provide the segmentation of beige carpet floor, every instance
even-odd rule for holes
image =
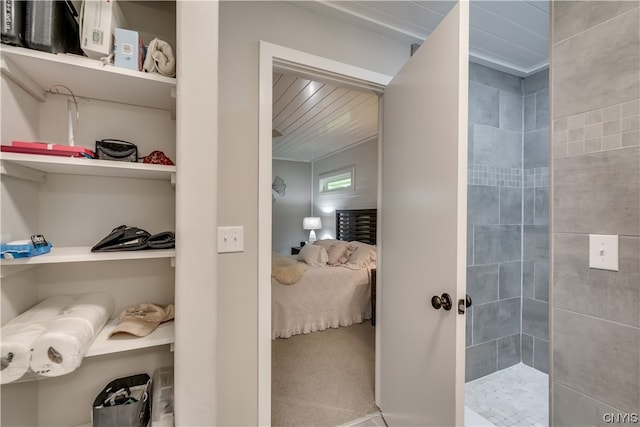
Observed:
[[[368,320],[360,324],[295,336],[287,339],[277,339],[272,341],[272,426],[316,427],[340,425],[378,411],[374,401],[374,379],[375,329]]]

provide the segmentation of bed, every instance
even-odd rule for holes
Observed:
[[[299,255],[291,257],[284,257],[273,253],[272,264],[272,339],[289,337],[362,322],[372,317],[371,292],[371,275],[376,266],[376,209],[364,210],[340,210],[336,212],[336,239],[320,240],[302,247]]]

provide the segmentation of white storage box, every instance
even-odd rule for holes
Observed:
[[[115,28],[121,27],[126,27],[126,20],[116,0],[84,0],[82,4],[81,13],[81,48],[87,56],[94,59],[98,59],[108,56],[113,49],[113,39]]]
[[[162,367],[154,370],[152,381],[151,427],[174,427],[174,395],[173,388],[174,380],[174,367]]]

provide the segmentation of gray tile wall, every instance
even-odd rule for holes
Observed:
[[[523,98],[522,79],[475,64],[470,63],[469,102],[468,243],[467,291],[473,301],[472,309],[467,313],[467,382],[520,362],[521,307],[522,213],[522,192],[523,188],[522,149],[523,122],[522,118]]]
[[[549,71],[545,70],[524,79],[524,99],[523,182],[522,213],[522,270],[522,362],[544,372],[548,372],[549,322]]]
[[[549,191],[549,74],[547,69],[524,79],[523,85],[524,89],[523,185],[523,293],[522,316],[522,362],[547,373],[548,326],[549,252],[548,205]]]
[[[552,279],[552,322],[550,330],[552,385],[552,425],[604,425],[603,415],[607,413],[638,412],[640,405],[640,144],[638,133],[640,128],[640,1],[595,1],[591,2],[552,2],[552,24],[552,158],[553,220],[551,225],[553,238]],[[589,233],[620,235],[619,249],[620,267],[618,272],[588,268],[588,237]],[[535,321],[526,327],[535,328]]]
[[[548,363],[542,355],[548,347],[548,204],[549,170],[548,166],[549,102],[548,70],[543,71],[524,79],[471,63],[470,68],[469,99],[468,246],[467,289],[474,305],[467,315],[467,381],[472,380],[523,361],[546,372]],[[523,305],[523,288],[528,291]]]

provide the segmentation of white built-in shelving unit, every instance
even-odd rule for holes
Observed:
[[[93,342],[80,367],[70,374],[60,377],[20,381],[2,386],[1,425],[80,425],[89,421],[93,399],[111,379],[144,372],[151,375],[155,368],[173,364],[174,322],[164,323],[144,338],[118,335],[108,339],[108,334],[117,324],[119,311],[143,302],[174,303],[176,249],[92,253],[90,248],[115,227],[124,224],[141,227],[152,233],[175,230],[175,196],[176,166],[169,166],[5,152],[0,155],[0,175],[2,186],[2,202],[0,206],[0,229],[3,239],[20,240],[34,234],[43,234],[53,245],[50,254],[0,261],[2,325],[48,296],[59,294],[77,295],[97,291],[112,293],[117,307],[112,317]],[[78,55],[54,54],[1,44],[0,49],[0,67],[2,75],[2,144],[9,145],[12,140],[33,141],[67,144],[67,98],[65,93],[52,93],[51,87],[62,85],[68,87],[78,99],[80,114],[75,143],[93,150],[93,141],[105,138],[123,139],[136,143],[140,156],[159,149],[175,160],[176,147],[175,134],[176,79],[119,68]],[[175,5],[170,2],[122,2],[124,12],[134,11],[138,15],[129,20],[132,26],[152,20],[175,32]],[[175,43],[175,33],[167,38]]]
[[[46,175],[50,173],[95,176],[165,180],[175,182],[176,166],[170,166],[139,163],[120,162],[92,159],[16,153],[0,153],[0,173],[38,182],[44,182]]]
[[[110,65],[106,65],[99,61],[72,54],[52,54],[39,51],[6,45],[2,45],[2,73],[14,80],[33,96],[42,101],[46,99],[46,91],[54,85],[64,82],[76,93],[88,98],[114,102],[169,110],[175,107],[175,97],[176,79],[156,74],[143,73]],[[22,70],[29,70],[26,76]]]
[[[170,322],[159,325],[152,333],[145,337],[138,338],[122,335],[116,335],[112,338],[108,338],[108,334],[116,327],[119,319],[112,319],[102,330],[98,335],[89,349],[85,357],[89,357],[116,353],[169,344],[174,344],[174,324]]]
[[[27,258],[3,259],[1,263],[2,267],[8,267],[22,265],[27,265],[32,266],[44,264],[108,261],[123,260],[154,259],[157,258],[171,258],[175,257],[175,249],[163,249],[136,251],[91,252],[91,247],[86,247],[53,247],[50,252],[42,255]]]

